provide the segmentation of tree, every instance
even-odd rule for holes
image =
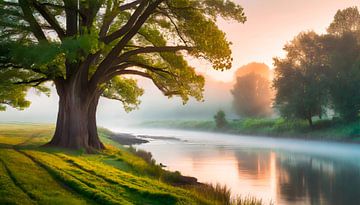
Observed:
[[[329,34],[336,35],[342,35],[349,32],[359,32],[360,30],[360,15],[357,7],[350,7],[342,10],[338,10],[334,17],[333,21],[330,25],[327,30]]]
[[[226,127],[228,125],[228,121],[227,123],[225,112],[223,110],[219,110],[214,117],[216,125],[216,126],[218,129],[222,129]]]
[[[346,33],[340,36],[335,36],[327,35],[324,44],[328,58],[328,69],[326,75],[326,80],[333,109],[341,116],[341,118],[347,121],[351,121],[356,120],[360,111],[360,59],[359,61],[360,47],[358,39],[357,41],[358,36],[354,33]]]
[[[236,111],[240,116],[251,117],[260,117],[269,116],[271,113],[271,105],[272,101],[271,99],[272,95],[269,80],[265,78],[258,74],[250,73],[243,76],[237,78],[236,84],[234,86],[233,90],[231,91],[234,97],[234,101],[233,104]]]
[[[325,111],[327,104],[327,91],[325,81],[325,77],[326,67],[324,63],[326,59],[321,42],[321,37],[312,31],[307,33],[301,33],[284,48],[287,53],[284,59],[274,58],[275,72],[274,86],[277,92],[276,93],[275,104],[284,118],[298,118],[308,120],[310,126],[313,126],[312,117],[317,116],[321,117]]]
[[[134,0],[130,1],[114,0],[91,0],[87,1],[71,0],[27,0],[9,1],[0,0],[0,58],[1,78],[7,78],[7,82],[1,82],[1,86],[7,86],[8,90],[0,89],[1,103],[23,108],[29,104],[24,98],[27,90],[32,87],[47,93],[46,82],[54,82],[59,98],[59,109],[55,133],[48,145],[77,149],[83,148],[89,151],[104,148],[98,137],[96,123],[96,109],[100,96],[121,101],[127,110],[135,109],[139,103],[138,98],[142,93],[142,89],[138,88],[135,80],[129,79],[128,75],[143,77],[149,79],[168,97],[180,96],[185,103],[191,97],[202,99],[204,80],[202,76],[196,74],[194,68],[188,65],[184,57],[188,55],[209,61],[215,69],[222,70],[231,68],[231,50],[223,32],[219,30],[215,22],[218,16],[227,19],[233,19],[239,22],[245,22],[243,8],[230,1],[220,0]]]
[[[235,78],[244,76],[248,74],[253,73],[260,75],[262,77],[270,80],[272,77],[272,72],[269,67],[266,64],[262,63],[252,62],[239,68],[235,73]]]

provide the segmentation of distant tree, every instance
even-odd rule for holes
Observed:
[[[262,63],[255,62],[251,62],[251,63],[245,65],[239,68],[235,73],[235,80],[238,76],[239,77],[252,73],[253,73],[257,74],[264,78],[269,79],[271,79],[272,72],[268,66],[266,64]]]
[[[342,35],[349,32],[359,32],[360,30],[360,15],[357,7],[350,7],[342,10],[338,10],[334,17],[333,21],[330,25],[327,30],[329,34],[336,35]]]
[[[218,129],[222,129],[226,127],[228,125],[228,121],[227,123],[225,112],[221,110],[219,110],[214,117],[216,125],[216,126]]]
[[[272,93],[269,80],[263,77],[260,74],[250,73],[243,76],[237,77],[236,83],[233,88],[232,93],[234,98],[233,105],[235,109],[237,114],[244,117],[260,117],[269,116],[271,113]]]
[[[231,55],[230,44],[216,24],[217,16],[245,23],[243,8],[229,0],[70,0],[0,0],[0,79],[7,79],[0,82],[0,98],[1,110],[6,105],[23,108],[30,104],[25,99],[27,90],[32,87],[47,93],[46,82],[51,82],[55,85],[59,99],[59,111],[54,136],[48,145],[76,149],[96,150],[105,148],[98,138],[96,119],[96,111],[100,96],[122,102],[126,110],[135,109],[139,103],[138,97],[144,92],[137,86],[136,81],[125,76],[136,76],[151,80],[158,89],[167,97],[178,96],[186,103],[191,96],[201,101],[204,83],[204,78],[196,73],[194,68],[188,65],[185,55],[204,59],[211,63],[214,69],[222,70],[231,68]]]
[[[327,84],[333,109],[346,121],[352,121],[358,118],[360,110],[360,52],[359,37],[357,32],[348,32],[340,35],[332,36],[334,35],[327,35],[323,43],[324,48],[326,48],[328,58],[327,65],[328,69],[326,74],[327,80]]]
[[[308,120],[310,127],[313,124],[312,119],[313,116],[317,116],[321,117],[325,111],[327,104],[327,91],[325,81],[325,75],[326,67],[324,63],[325,59],[325,55],[323,55],[323,49],[321,45],[321,37],[313,32],[309,32],[305,33],[301,33],[293,40],[285,46],[286,56],[284,59],[274,58],[275,72],[274,86],[276,90],[275,104],[282,116],[286,118],[298,118]]]

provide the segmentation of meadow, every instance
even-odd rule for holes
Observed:
[[[125,147],[110,140],[109,136],[111,132],[105,129],[99,130],[102,141],[106,144],[106,150],[93,154],[88,154],[80,150],[77,151],[40,147],[50,139],[54,129],[54,125],[34,124],[0,124],[0,204],[17,204],[21,205],[32,204],[137,204],[185,204],[236,204],[251,205],[262,204],[261,200],[250,198],[231,197],[231,191],[224,186],[202,184],[183,176],[178,172],[172,172],[164,170],[153,160],[150,153],[132,148]]]

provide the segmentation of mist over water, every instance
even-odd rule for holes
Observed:
[[[272,201],[282,205],[295,204],[357,204],[360,199],[360,145],[352,144],[286,139],[279,139],[264,137],[241,136],[213,133],[158,129],[123,129],[114,130],[140,135],[174,137],[179,140],[159,139],[152,139],[150,143],[139,145],[137,147],[151,152],[158,163],[166,164],[168,169],[173,171],[178,170],[183,174],[197,177],[200,182],[215,183],[226,185],[232,190],[233,195],[251,195],[261,198],[266,201]]]

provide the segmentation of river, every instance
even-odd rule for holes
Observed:
[[[166,165],[168,169],[173,171],[178,170],[184,175],[197,177],[200,182],[219,183],[230,188],[233,195],[250,196],[261,198],[266,202],[271,201],[275,204],[286,205],[328,204],[332,205],[347,204],[360,204],[360,144],[353,144],[287,139],[278,139],[266,137],[243,136],[226,134],[172,130],[160,129],[130,129],[125,131],[136,135],[157,136],[151,139],[149,143],[139,145],[136,147],[151,152],[156,162]],[[123,128],[119,131],[124,132]]]

